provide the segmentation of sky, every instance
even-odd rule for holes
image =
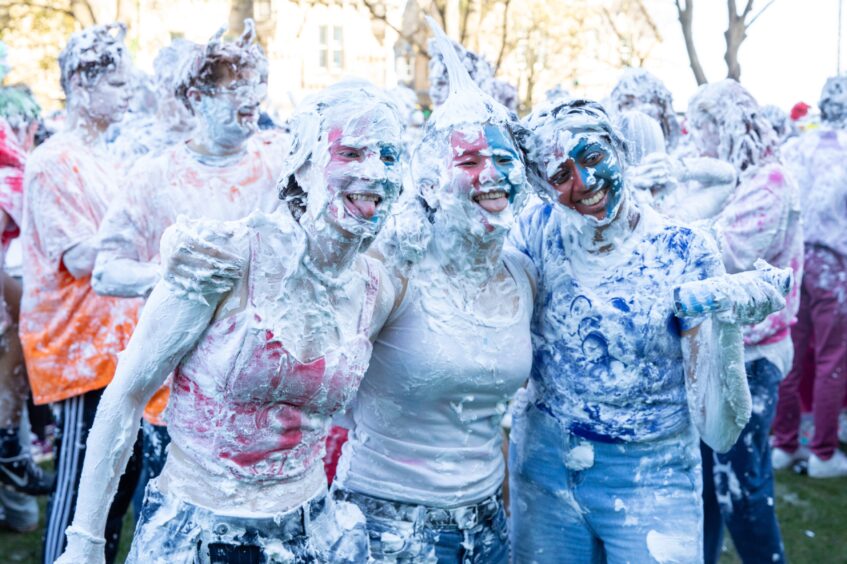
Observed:
[[[741,82],[756,98],[760,104],[775,104],[787,110],[800,100],[816,107],[825,78],[836,74],[838,61],[838,0],[775,0],[751,27],[739,53],[741,69]],[[681,30],[673,0],[644,0],[665,40],[646,67],[662,78],[674,94],[674,105],[679,110],[684,109],[697,86],[688,62]],[[726,76],[724,32],[727,26],[727,3],[723,0],[696,0],[694,16],[694,39],[702,65],[709,81],[715,81]],[[845,0],[842,17],[843,35],[841,54],[841,73],[847,71],[847,0]],[[767,4],[768,0],[755,0],[753,14]],[[745,0],[737,0],[740,6]]]

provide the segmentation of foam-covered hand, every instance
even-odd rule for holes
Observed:
[[[189,297],[206,301],[202,296],[223,294],[231,290],[244,273],[246,264],[244,259],[231,251],[234,232],[221,223],[211,227],[207,222],[183,220],[169,227],[162,237],[161,254],[165,280],[182,291]]]

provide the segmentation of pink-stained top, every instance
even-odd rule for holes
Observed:
[[[802,214],[804,227],[805,243],[824,246],[847,258],[847,131],[827,128],[808,132],[800,137],[791,139],[783,148],[782,153],[785,164],[796,180],[803,197],[803,205]]]
[[[257,227],[250,233],[248,273],[243,282],[246,286],[246,301],[240,310],[213,321],[191,353],[184,359],[175,372],[166,417],[172,440],[189,459],[216,474],[230,475],[245,481],[290,481],[298,479],[322,463],[325,441],[333,415],[343,409],[354,395],[369,363],[372,347],[369,336],[379,285],[377,267],[367,257],[366,295],[355,335],[339,345],[329,348],[316,358],[299,360],[286,347],[286,342],[303,336],[280,334],[279,323],[280,303],[288,298],[280,295],[283,281],[290,275],[277,253],[291,247],[291,236],[270,228]]]
[[[6,120],[0,118],[0,208],[10,216],[12,220],[0,236],[3,248],[7,247],[10,241],[19,235],[23,209],[23,179],[26,154]]]
[[[779,162],[773,161],[743,173],[738,186],[718,217],[715,226],[727,272],[735,273],[754,269],[754,261],[761,258],[776,267],[791,268],[794,272],[795,282],[786,299],[786,308],[773,314],[757,325],[744,327],[744,341],[746,346],[763,345],[778,342],[789,334],[790,326],[795,323],[799,304],[799,289],[803,271],[803,228],[801,224],[798,188],[793,178]]]
[[[117,257],[144,262],[158,261],[160,239],[165,229],[174,223],[179,215],[224,221],[240,219],[255,211],[273,212],[280,204],[276,188],[276,181],[282,161],[287,151],[287,136],[258,134],[247,140],[245,152],[239,157],[205,163],[184,144],[174,146],[158,155],[140,159],[132,170],[120,198],[112,202],[100,229],[101,247],[98,264],[105,264]]]

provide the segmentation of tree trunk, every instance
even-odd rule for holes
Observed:
[[[753,7],[753,0],[747,0],[745,8],[741,14],[738,13],[735,0],[728,0],[727,4],[728,10],[728,28],[725,33],[726,46],[725,59],[727,66],[727,77],[740,81],[741,68],[738,59],[739,48],[747,36],[746,32],[749,24],[746,20]]]
[[[692,26],[693,18],[693,8],[694,0],[682,0],[685,4],[680,4],[680,0],[676,0],[676,4],[684,38],[687,52],[691,68],[698,85],[702,85],[708,82],[699,59],[693,39],[693,30]]]

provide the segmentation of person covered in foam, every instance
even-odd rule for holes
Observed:
[[[176,144],[181,143],[188,139],[196,121],[194,115],[176,95],[176,89],[185,72],[185,67],[193,60],[201,46],[183,39],[175,39],[171,44],[161,49],[153,61],[154,75],[151,81],[156,103],[147,111],[128,113],[126,118],[117,125],[118,133],[109,148],[130,168],[138,158],[148,154],[156,154]]]
[[[704,157],[691,150],[688,136],[683,137],[673,106],[671,93],[658,78],[643,69],[626,69],[611,93],[611,106],[620,131],[631,147],[628,175],[632,186],[637,189],[637,196],[663,213],[679,220],[689,222],[713,217],[720,210],[735,187],[737,174],[733,166],[718,159]]]
[[[407,262],[397,260],[403,241],[386,242],[383,259],[394,271],[398,300],[375,342],[373,356],[352,408],[353,427],[343,452],[335,485],[335,497],[356,503],[367,517],[372,557],[379,562],[508,562],[507,524],[501,489],[505,475],[501,423],[509,400],[526,380],[531,362],[529,322],[532,311],[531,263],[521,253],[502,249],[525,191],[525,165],[515,137],[522,131],[516,116],[475,85],[440,29],[436,38],[431,45],[441,51],[451,87],[448,97],[432,114],[412,158],[413,189],[404,195],[410,206],[394,216],[393,237],[424,230],[419,251]]]
[[[81,496],[62,564],[101,560],[105,510],[113,493],[145,402],[174,370],[166,417],[172,440],[163,473],[150,483],[127,562],[162,563],[206,561],[305,562],[366,562],[367,540],[362,514],[353,505],[329,499],[321,458],[331,418],[351,400],[370,361],[372,335],[384,322],[396,298],[385,267],[362,254],[379,232],[401,187],[402,119],[385,92],[360,80],[332,86],[307,99],[292,118],[292,144],[281,171],[279,189],[286,206],[270,214],[257,212],[238,222],[183,219],[164,233],[162,257],[167,273],[150,294],[133,337],[122,356],[114,385],[107,389],[88,446]]]
[[[789,468],[797,461],[809,458],[809,476],[816,478],[835,478],[847,475],[847,457],[839,448],[838,420],[847,388],[847,297],[847,167],[847,76],[827,78],[820,97],[821,126],[789,141],[781,150],[785,164],[795,177],[800,188],[803,225],[805,238],[804,273],[797,324],[791,329],[795,352],[793,368],[781,384],[774,428],[773,465],[779,469]],[[800,395],[801,382],[813,380],[812,405],[815,432],[808,450],[799,444],[799,430],[802,407]]]
[[[531,326],[534,356],[529,384],[514,402],[509,454],[512,556],[516,562],[588,562],[604,558],[609,562],[702,561],[702,513],[699,435],[720,451],[730,448],[749,417],[751,406],[743,372],[740,324],[758,320],[762,304],[767,313],[782,305],[782,296],[773,288],[744,288],[727,316],[675,317],[672,291],[680,284],[724,274],[720,253],[708,235],[665,217],[634,199],[625,164],[626,145],[603,108],[595,102],[577,99],[555,102],[534,112],[524,120],[531,133],[525,142],[530,182],[545,200],[522,214],[511,243],[531,260],[537,271],[535,308]]]
[[[784,561],[784,551],[775,512],[773,475],[769,443],[770,428],[773,421],[779,383],[791,367],[793,351],[789,328],[795,323],[799,302],[799,285],[803,275],[803,235],[800,220],[800,201],[796,183],[780,161],[778,153],[778,138],[753,97],[736,81],[729,79],[701,87],[688,104],[688,120],[694,145],[702,156],[720,159],[735,166],[739,182],[720,211],[707,222],[718,243],[726,269],[730,274],[753,270],[757,260],[762,259],[777,267],[791,268],[795,282],[786,298],[786,307],[753,326],[744,327],[744,359],[748,382],[756,409],[736,445],[727,453],[714,453],[706,444],[703,448],[706,562],[714,562],[719,558],[723,526],[727,526],[744,561]]]
[[[106,134],[110,126],[121,119],[128,106],[130,95],[128,85],[131,65],[124,39],[126,29],[122,24],[96,25],[73,34],[59,57],[61,83],[67,99],[67,117],[64,128],[34,150],[27,161],[24,182],[24,201],[21,241],[23,260],[23,294],[20,316],[20,332],[34,403],[58,405],[61,434],[56,450],[57,484],[49,505],[44,546],[44,561],[53,563],[64,547],[64,532],[73,513],[85,444],[102,391],[114,375],[118,352],[125,347],[137,315],[137,302],[99,296],[91,289],[91,276],[98,247],[97,231],[109,204],[120,194],[119,167],[106,148]],[[109,505],[103,506],[103,518],[108,514],[106,559],[114,560],[123,516],[137,481],[138,465],[133,461],[124,477],[110,514]]]

